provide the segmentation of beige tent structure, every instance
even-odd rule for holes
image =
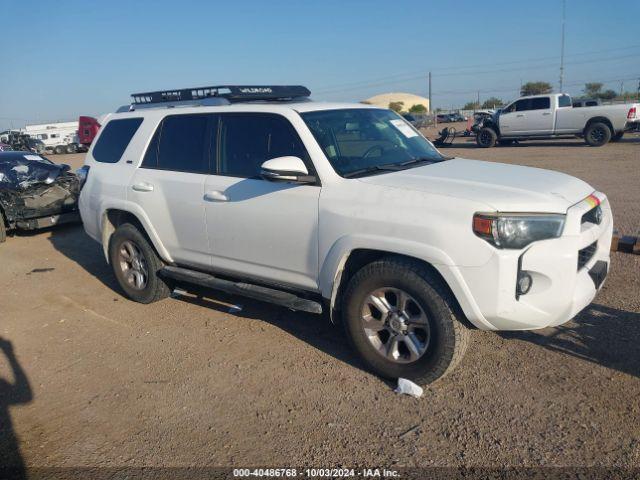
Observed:
[[[390,103],[395,102],[403,102],[403,111],[407,111],[414,105],[419,104],[424,106],[430,112],[430,107],[428,99],[420,96],[408,93],[395,92],[393,93],[386,93],[374,96],[364,101],[365,103],[385,108],[388,108]]]

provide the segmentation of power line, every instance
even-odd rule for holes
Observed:
[[[507,72],[535,68],[537,69],[554,67],[558,64],[540,64],[532,65],[532,62],[539,62],[545,60],[557,60],[559,57],[543,57],[532,59],[494,63],[493,66],[510,65],[522,63],[526,64],[525,66],[506,69],[495,69],[479,71],[454,72],[446,73],[447,70],[456,69],[466,69],[478,67],[486,67],[486,64],[464,66],[434,69],[432,71],[434,77],[449,77]],[[319,93],[329,93],[346,91],[356,89],[363,87],[378,86],[416,79],[426,76],[428,73],[424,71],[417,71],[413,72],[399,73],[388,76],[382,77],[371,80],[364,80],[340,84],[335,84],[323,89],[316,91]],[[636,53],[612,57],[598,58],[592,58],[582,61],[566,62],[565,65],[576,65],[600,62],[607,62],[622,59],[638,57],[640,54]],[[640,48],[640,44],[626,47],[582,53],[576,53],[564,56],[567,57],[573,57],[585,55],[591,55],[634,48]]]

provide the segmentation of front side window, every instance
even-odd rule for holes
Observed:
[[[218,174],[247,178],[258,178],[261,171],[261,165],[267,160],[283,156],[295,156],[308,163],[307,153],[298,135],[289,121],[280,115],[255,113],[228,113],[220,116],[220,137]]]
[[[142,118],[129,118],[125,119],[119,119],[110,121],[105,127],[96,144],[93,150],[93,156],[96,161],[104,163],[117,163],[121,158],[130,141],[142,122]]]
[[[432,163],[442,161],[443,157],[430,143],[403,119],[389,110],[375,109],[342,109],[307,112],[301,115],[336,172],[341,176],[350,177],[374,173],[378,171],[405,169],[423,163]]]
[[[196,114],[192,115],[174,115],[165,117],[156,131],[143,160],[142,167],[192,173],[209,173],[209,147],[207,143],[207,136],[209,121],[213,121],[215,117],[205,114]]]
[[[550,98],[548,97],[541,97],[537,98],[533,98],[531,104],[531,109],[534,110],[550,109]]]

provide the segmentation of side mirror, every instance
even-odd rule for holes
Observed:
[[[315,177],[309,175],[309,173],[304,163],[300,158],[292,156],[284,156],[265,161],[261,166],[261,177],[269,181],[286,182],[309,183],[315,182]]]

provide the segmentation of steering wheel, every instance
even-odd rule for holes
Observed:
[[[368,158],[371,153],[376,150],[376,149],[380,151],[380,153],[381,155],[384,151],[383,147],[380,145],[373,145],[366,150],[362,157],[363,158]]]

